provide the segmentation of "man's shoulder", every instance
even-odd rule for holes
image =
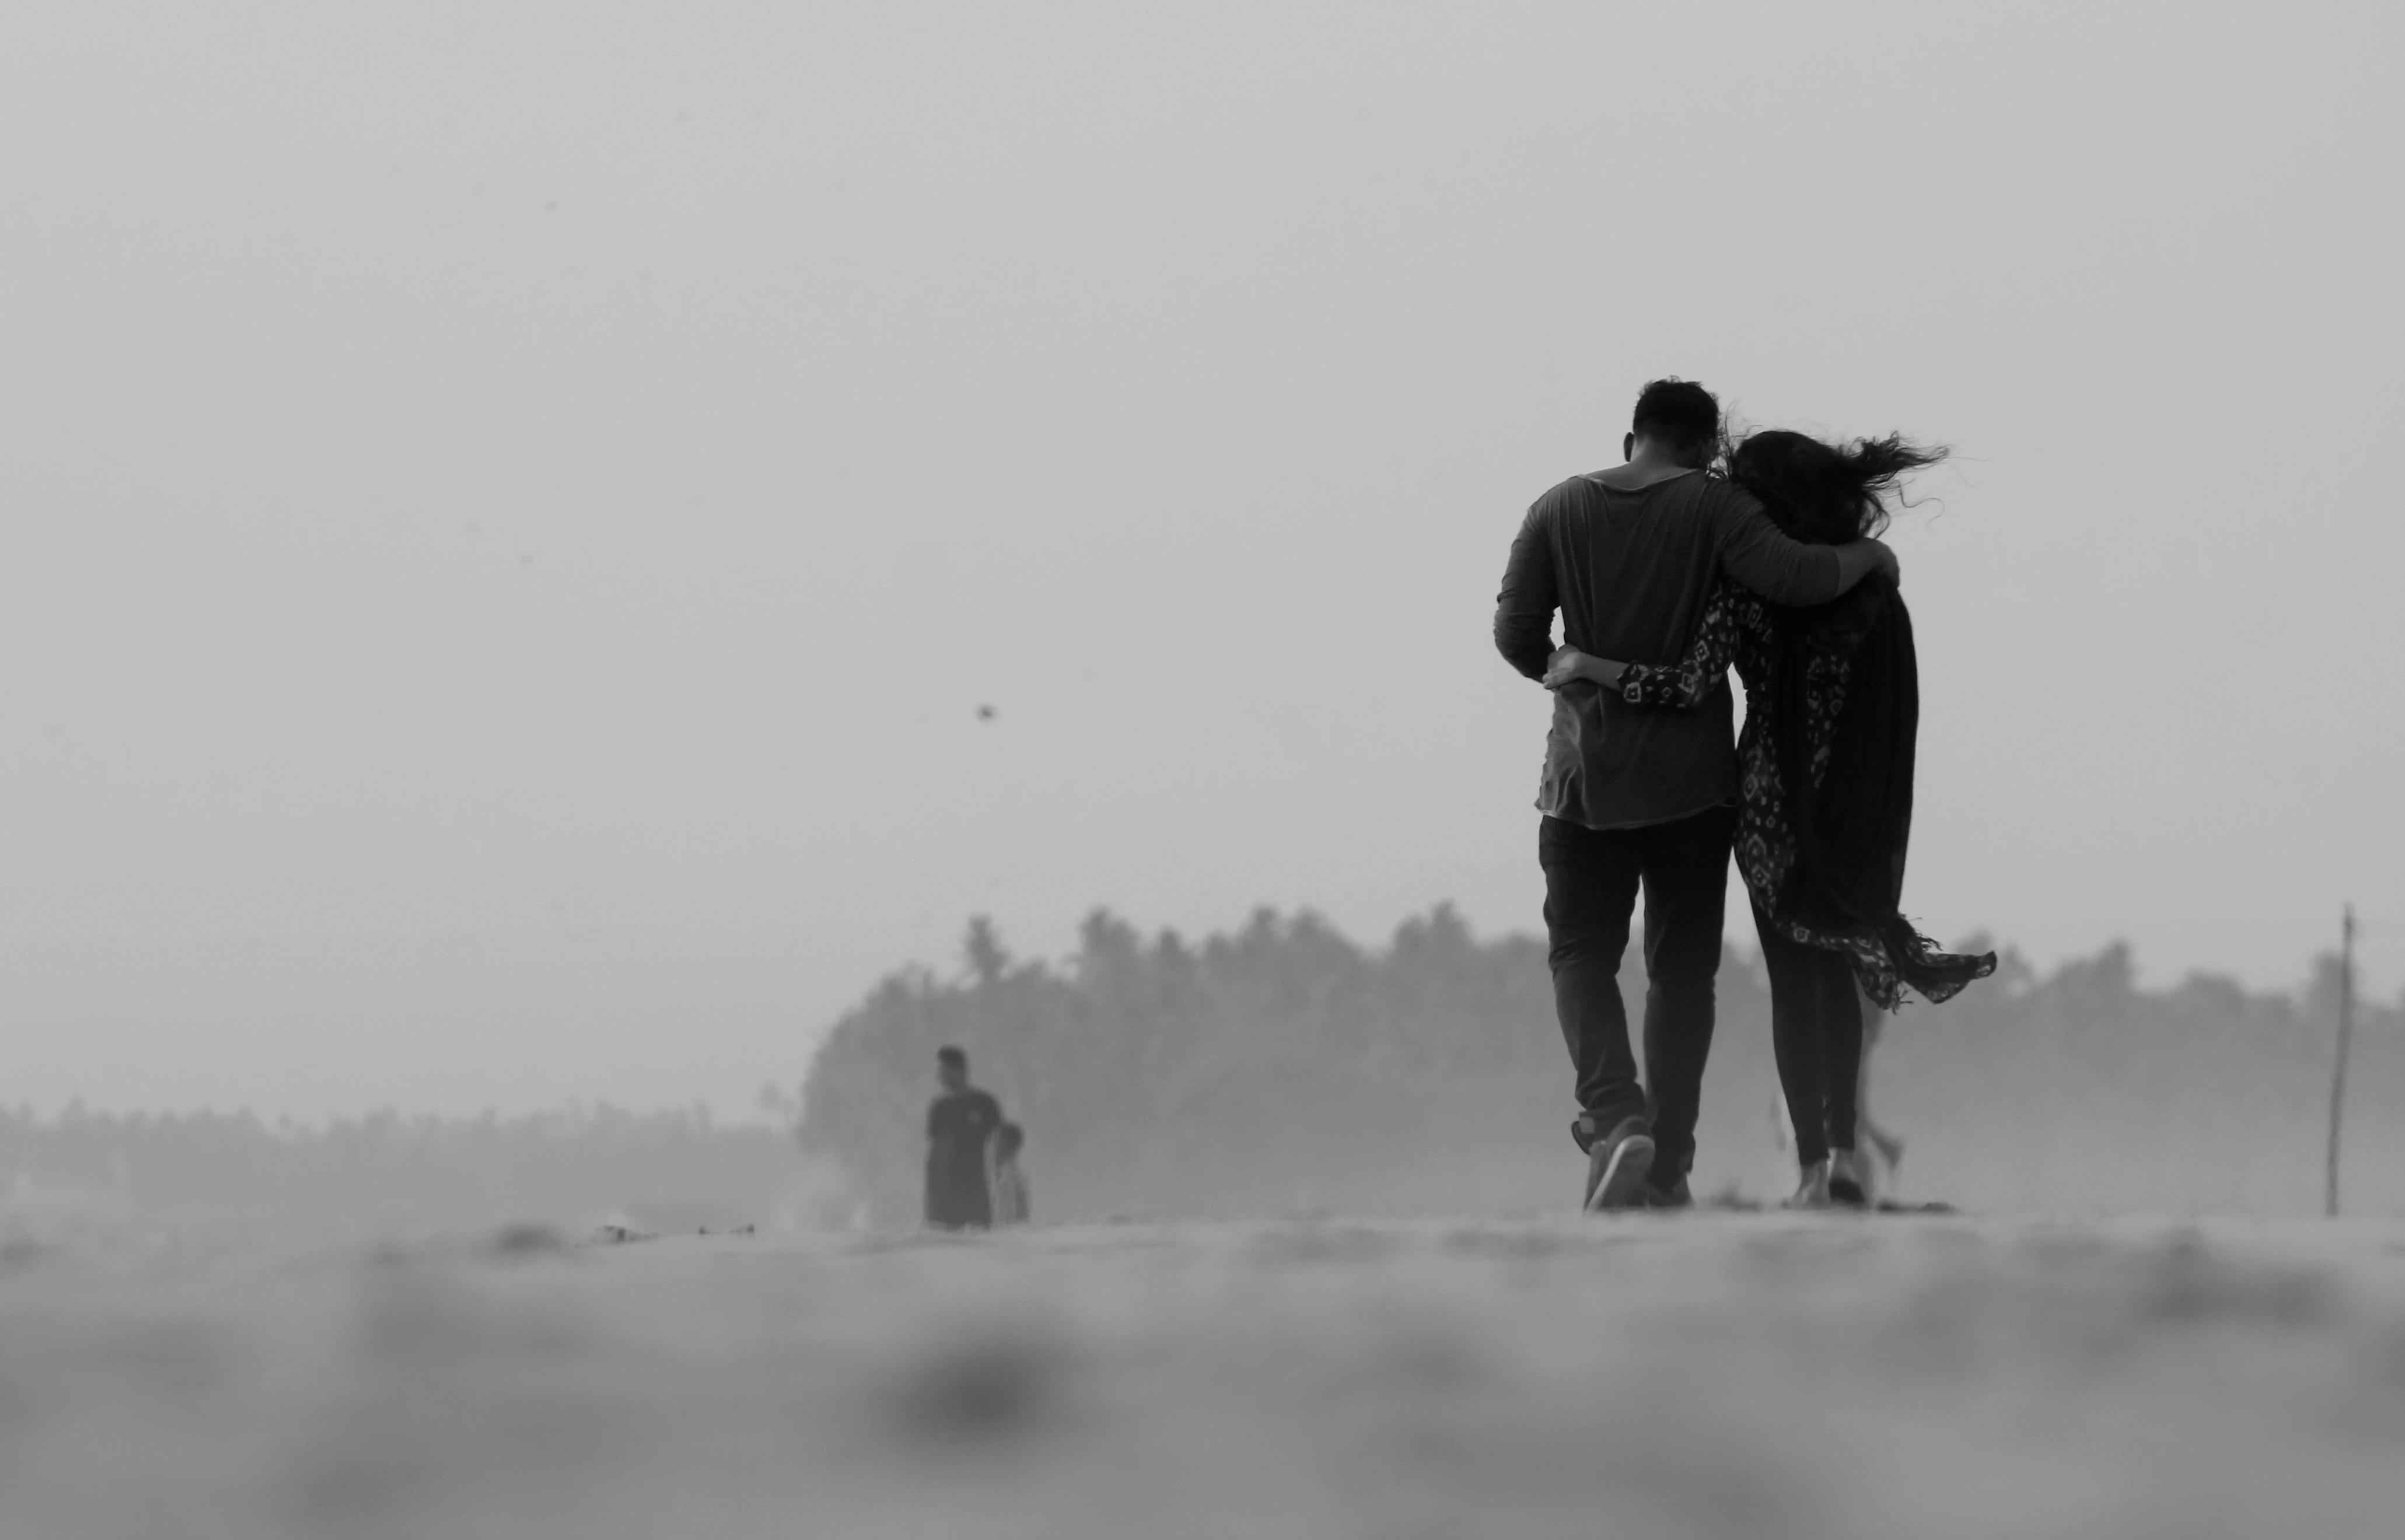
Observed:
[[[1598,498],[1603,488],[1592,479],[1592,473],[1580,473],[1567,478],[1549,488],[1530,506],[1532,514],[1588,504]]]
[[[1763,504],[1753,495],[1726,478],[1716,474],[1709,474],[1695,479],[1695,491],[1699,506],[1717,515],[1734,518],[1751,517],[1763,511]]]
[[[1709,530],[1709,539],[1716,548],[1723,546],[1749,526],[1764,519],[1764,506],[1753,495],[1723,477],[1714,475],[1695,478],[1686,509],[1686,516]]]
[[[1684,529],[1686,538],[1720,547],[1764,515],[1763,504],[1750,493],[1723,477],[1711,474],[1678,476],[1632,490],[1613,487],[1596,471],[1570,476],[1546,491],[1528,510],[1528,525],[1542,528],[1608,518],[1606,496],[1614,493],[1638,499],[1631,511],[1653,530]]]
[[[1677,501],[1689,502],[1711,511],[1749,514],[1762,511],[1762,503],[1751,494],[1723,476],[1712,472],[1674,474],[1631,485],[1619,484],[1616,469],[1578,473],[1555,484],[1538,499],[1536,507],[1596,501],[1609,492],[1632,497],[1659,492]]]

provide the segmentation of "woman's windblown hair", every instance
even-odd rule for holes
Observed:
[[[1758,432],[1731,445],[1725,457],[1729,479],[1762,500],[1769,516],[1793,539],[1809,543],[1841,544],[1881,532],[1889,523],[1889,498],[1900,495],[1900,482],[1909,473],[1941,461],[1950,452],[1944,446],[1920,446],[1896,434],[1833,445],[1796,431],[1774,429]]]

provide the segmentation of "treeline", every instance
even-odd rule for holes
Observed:
[[[0,1112],[0,1230],[197,1216],[215,1226],[302,1234],[459,1231],[528,1219],[572,1228],[621,1218],[642,1227],[916,1223],[935,1047],[956,1042],[1029,1137],[1024,1157],[1039,1216],[1559,1211],[1578,1183],[1567,1067],[1540,941],[1522,935],[1482,939],[1442,905],[1371,949],[1310,914],[1256,913],[1241,929],[1191,942],[1096,911],[1065,960],[1013,959],[986,922],[971,923],[956,972],[896,971],[833,1027],[795,1096],[764,1091],[756,1119],[730,1123],[699,1107],[647,1112],[580,1106],[542,1114],[452,1118],[386,1113],[305,1125],[246,1113]],[[1869,1105],[1906,1142],[1905,1193],[1995,1210],[2317,1210],[2337,1001],[2336,963],[2325,958],[2298,992],[2256,991],[2211,975],[2141,989],[2125,945],[2040,973],[2007,948],[2000,974],[1943,1007],[1912,1007],[1885,1032]],[[1733,952],[1720,974],[1719,1032],[1706,1089],[1697,1187],[1773,1197],[1786,1177],[1765,984],[1749,952]],[[2405,1019],[2393,1001],[2360,1004],[2346,1121],[2345,1199],[2350,1211],[2405,1212]],[[1641,1019],[1641,963],[1633,949],[1624,978],[1633,1020]]]
[[[955,976],[908,967],[889,976],[826,1037],[803,1086],[802,1146],[838,1167],[878,1224],[908,1224],[918,1210],[924,1110],[937,1045],[960,1043],[983,1084],[1029,1131],[1025,1158],[1042,1217],[1336,1210],[1359,1212],[1558,1208],[1578,1181],[1567,1066],[1540,941],[1526,936],[1480,939],[1442,905],[1402,925],[1382,950],[1359,947],[1314,915],[1257,912],[1241,930],[1190,943],[1169,931],[1147,937],[1107,911],[1090,916],[1065,962],[1012,959],[985,921],[971,923]],[[1972,1205],[2046,1210],[2317,1208],[2335,1015],[2336,964],[2326,959],[2300,993],[2255,992],[2223,977],[2197,976],[2167,990],[2139,988],[2128,947],[2118,945],[2042,974],[2007,948],[2000,974],[1943,1007],[1913,1006],[1887,1029],[1869,1101],[1880,1122],[1907,1140],[1903,1191]],[[1784,1176],[1765,984],[1749,953],[1733,953],[1720,976],[1719,1033],[1707,1086],[1697,1186],[1772,1197]],[[2394,1002],[2361,1005],[2350,1091],[2347,1197],[2352,1209],[2405,1210],[2405,1023]],[[1641,961],[1633,947],[1624,980],[1633,1022],[1641,1019]]]
[[[1247,1212],[1316,1205],[1394,1208],[1403,1168],[1421,1174],[1416,1207],[1458,1204],[1502,1185],[1475,1180],[1470,1168],[1526,1166],[1531,1117],[1554,1124],[1552,1141],[1568,1146],[1542,948],[1523,937],[1481,945],[1449,907],[1401,926],[1385,953],[1365,952],[1315,916],[1258,912],[1244,929],[1190,945],[1170,931],[1148,938],[1106,911],[1090,915],[1065,966],[1010,959],[984,920],[971,922],[958,980],[913,968],[891,975],[826,1037],[803,1087],[803,1148],[837,1163],[880,1224],[907,1221],[919,1202],[923,1120],[936,1047],[956,1042],[970,1052],[973,1075],[1025,1129],[1039,1214]]]
[[[820,1216],[787,1122],[724,1123],[701,1107],[637,1113],[603,1104],[535,1114],[452,1118],[384,1113],[316,1124],[264,1120],[249,1113],[118,1113],[71,1106],[55,1117],[0,1108],[0,1211],[51,1224],[139,1222],[171,1214],[260,1228],[317,1234],[466,1230],[526,1220],[576,1227],[617,1220],[640,1225],[685,1228]]]

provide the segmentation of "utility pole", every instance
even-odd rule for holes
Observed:
[[[2339,1184],[2341,1135],[2344,1085],[2354,1015],[2354,946],[2356,922],[2351,903],[2343,910],[2337,1048],[2330,1104],[2326,1174],[2326,1215],[2335,1217],[2341,1208]]]

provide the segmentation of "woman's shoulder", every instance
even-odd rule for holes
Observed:
[[[1844,594],[1825,603],[1793,611],[1816,639],[1838,646],[1851,646],[1870,631],[1901,612],[1902,597],[1893,579],[1883,572],[1874,573]]]

